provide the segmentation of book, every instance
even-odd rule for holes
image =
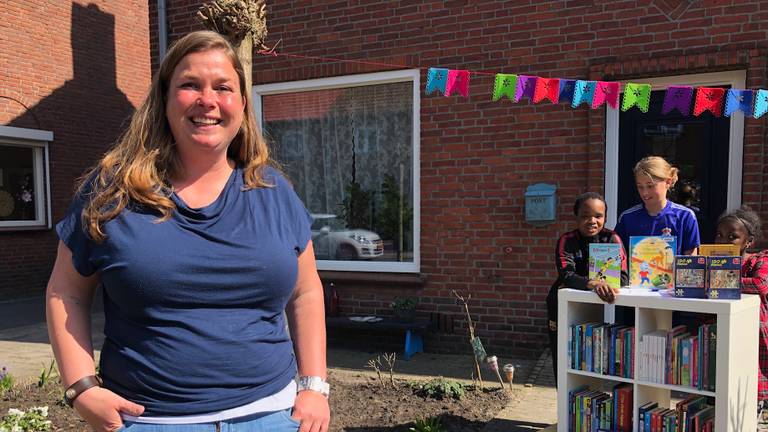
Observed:
[[[727,244],[701,244],[698,249],[698,255],[703,256],[736,256],[740,255],[739,245]]]
[[[708,278],[708,288],[707,292],[710,299],[741,299],[741,256],[711,256],[707,258]]]
[[[590,280],[603,280],[615,291],[619,290],[621,286],[621,269],[622,265],[621,254],[621,245],[617,243],[589,243],[588,276]]]
[[[630,286],[637,288],[648,288],[655,290],[673,288],[674,268],[674,259],[676,248],[676,238],[672,236],[630,236]]]
[[[691,298],[707,298],[707,275],[706,271],[707,267],[707,258],[704,256],[689,256],[684,255],[680,256],[676,256],[674,268],[675,275],[674,280],[675,287],[674,292],[674,297]]]

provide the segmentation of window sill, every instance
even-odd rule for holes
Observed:
[[[427,276],[421,273],[397,273],[375,272],[351,272],[322,270],[318,272],[323,283],[333,283],[337,285],[351,285],[355,284],[378,285],[382,285],[394,287],[406,287],[421,288],[427,283]]]

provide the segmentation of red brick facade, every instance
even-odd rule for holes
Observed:
[[[337,281],[343,313],[387,313],[388,303],[395,295],[420,295],[422,312],[450,312],[462,323],[460,311],[451,296],[451,289],[472,293],[472,314],[478,319],[477,331],[492,351],[508,353],[539,349],[546,343],[544,298],[555,276],[551,258],[558,234],[571,228],[569,204],[577,194],[587,190],[603,191],[605,167],[605,110],[573,109],[565,104],[490,103],[491,76],[474,75],[469,98],[421,97],[421,271],[426,283],[421,286],[394,280],[372,286],[371,282],[338,279],[336,274],[324,274],[324,281]],[[390,2],[386,1],[308,2],[293,1],[269,2],[269,43],[282,39],[280,49],[296,54],[427,67],[431,66],[556,77],[620,80],[732,70],[746,70],[748,88],[766,88],[768,2],[675,0],[600,2],[590,0],[538,2],[532,6],[509,1]],[[256,58],[253,83],[260,84],[386,70],[378,66],[282,58]],[[742,201],[768,216],[764,208],[765,120],[747,120],[745,127]],[[527,185],[540,182],[556,183],[559,197],[558,223],[535,229],[523,221],[523,195]],[[169,40],[199,27],[192,17],[199,2],[168,1]],[[465,346],[461,328],[456,335],[440,335],[427,340],[427,350],[458,351]]]
[[[78,1],[74,2],[11,0],[3,2],[0,12],[0,32],[4,47],[0,52],[0,125],[53,131],[54,139],[49,145],[51,202],[52,218],[54,222],[61,218],[72,196],[74,180],[92,165],[121,131],[125,120],[144,96],[151,78],[147,1]],[[42,296],[55,256],[57,239],[54,230],[0,231],[0,300]]]

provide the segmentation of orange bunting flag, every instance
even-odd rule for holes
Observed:
[[[560,78],[553,78],[549,79],[540,77],[537,81],[533,98],[533,103],[538,103],[545,99],[549,99],[553,103],[558,103],[560,84]]]

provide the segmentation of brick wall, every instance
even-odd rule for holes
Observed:
[[[124,121],[143,98],[150,80],[149,29],[147,3],[138,0],[122,1],[87,1],[65,2],[54,0],[41,1],[9,0],[0,9],[0,32],[4,47],[0,52],[0,125],[47,130],[54,132],[54,141],[50,144],[51,204],[54,223],[62,217],[71,198],[75,179],[97,160],[120,133]],[[38,296],[43,293],[55,257],[57,238],[53,230],[0,232],[0,300]]]
[[[602,190],[604,182],[605,119],[603,111],[549,104],[489,102],[492,76],[472,76],[471,98],[422,97],[421,104],[421,220],[422,270],[428,281],[421,289],[394,284],[338,283],[343,313],[387,313],[387,305],[393,296],[417,292],[422,297],[421,312],[442,311],[462,317],[449,292],[453,289],[472,292],[472,313],[478,319],[477,331],[492,352],[508,354],[539,350],[546,342],[544,298],[555,276],[551,257],[558,234],[571,228],[568,202],[585,189]],[[279,49],[296,54],[482,71],[526,73],[544,76],[601,79],[625,79],[738,69],[747,71],[747,86],[766,88],[766,32],[768,28],[768,3],[764,1],[603,1],[583,0],[538,2],[461,0],[425,2],[357,1],[317,2],[287,1],[269,2],[269,44],[283,39]],[[258,84],[384,70],[377,66],[269,57],[255,59],[254,82]],[[743,201],[759,209],[764,220],[768,217],[763,180],[766,173],[764,120],[746,120]],[[523,195],[526,185],[539,182],[556,183],[560,200],[558,223],[537,229],[523,223]],[[199,27],[192,18],[200,2],[168,0],[170,40]],[[465,340],[462,335],[439,335],[427,341],[428,350],[456,351]]]

